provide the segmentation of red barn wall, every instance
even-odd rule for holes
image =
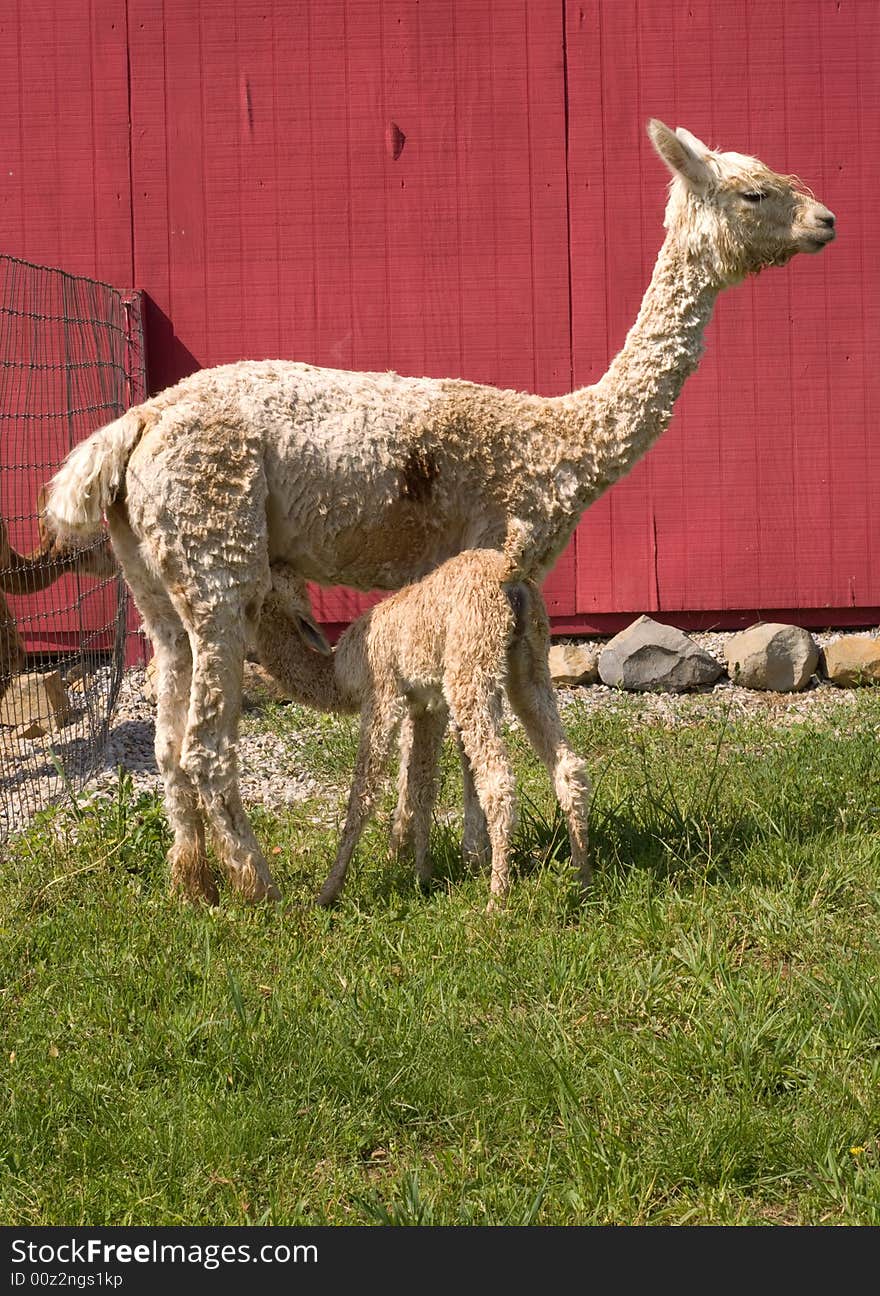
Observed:
[[[779,170],[795,170],[839,216],[840,237],[833,248],[733,290],[720,299],[702,367],[686,388],[670,430],[644,461],[589,511],[546,589],[557,629],[609,629],[648,609],[679,622],[734,623],[779,609],[814,623],[872,623],[880,618],[879,522],[869,506],[880,472],[872,436],[878,420],[878,270],[868,242],[868,192],[880,147],[880,7],[857,0],[706,0],[551,0],[132,0],[14,0],[0,14],[0,215],[3,251],[146,291],[150,382],[157,390],[198,366],[275,354],[335,366],[452,376],[553,394],[591,382],[604,370],[636,315],[661,240],[666,174],[644,135],[648,116],[687,126],[710,143],[756,154]],[[321,616],[340,623],[362,605],[361,596],[327,590],[317,597]]]

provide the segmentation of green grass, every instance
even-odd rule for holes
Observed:
[[[384,849],[390,799],[364,838],[340,906],[328,915],[311,904],[332,855],[353,748],[353,724],[274,707],[263,722],[296,736],[300,758],[330,790],[327,799],[253,817],[286,899],[279,906],[248,909],[227,896],[217,911],[187,908],[168,898],[162,806],[120,782],[118,797],[98,810],[54,812],[5,849],[0,897],[0,1224],[880,1224],[880,772],[876,758],[880,695],[865,690],[849,706],[794,726],[694,713],[674,728],[648,722],[637,701],[616,698],[599,714],[568,710],[569,732],[594,769],[593,841],[597,882],[587,903],[578,902],[567,868],[567,843],[544,774],[516,732],[511,737],[523,794],[511,902],[505,915],[486,917],[487,877],[460,864],[456,841],[460,790],[453,752],[446,750],[436,832],[436,884],[426,896]]]

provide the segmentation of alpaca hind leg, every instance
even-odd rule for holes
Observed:
[[[240,712],[244,651],[243,620],[238,601],[234,599],[207,614],[203,609],[196,623],[189,626],[193,665],[189,707],[180,762],[197,789],[217,848],[232,886],[250,901],[280,897],[242,804],[238,784],[236,742]]]
[[[375,801],[382,774],[390,752],[397,719],[390,704],[375,703],[364,708],[361,720],[359,744],[344,826],[334,863],[320,891],[317,903],[326,907],[335,902],[343,887],[350,862]]]
[[[432,872],[429,853],[430,824],[437,791],[437,767],[440,749],[448,721],[448,713],[445,708],[430,710],[409,708],[402,722],[399,741],[400,761],[398,780],[398,801],[391,834],[392,845],[399,855],[412,853],[417,875],[422,882],[428,882]]]
[[[109,519],[114,550],[119,559],[153,646],[157,675],[156,762],[163,780],[165,812],[174,837],[168,856],[171,873],[171,887],[192,900],[202,899],[213,905],[218,901],[216,882],[207,856],[203,816],[197,792],[180,761],[190,690],[192,663],[189,641],[182,622],[162,586],[149,571],[141,558],[136,540],[118,508],[110,512]]]
[[[153,635],[157,672],[156,760],[164,779],[166,811],[175,839],[169,854],[171,869],[171,889],[190,899],[203,899],[213,906],[219,899],[216,883],[206,850],[204,823],[200,800],[192,782],[180,765],[192,672],[192,662],[189,641],[180,625],[175,635]]]
[[[547,654],[539,636],[536,643],[518,643],[512,648],[509,656],[508,696],[511,707],[522,723],[531,744],[550,774],[556,796],[566,821],[570,837],[572,866],[577,872],[581,886],[586,888],[593,878],[588,849],[588,821],[591,787],[587,764],[571,747],[560,718],[547,662]]]
[[[462,856],[467,863],[482,867],[490,857],[491,849],[486,818],[478,796],[471,764],[464,747],[458,725],[453,724],[453,733],[459,753],[462,782],[463,805]]]
[[[485,698],[473,696],[471,690],[457,681],[447,681],[446,691],[460,732],[462,745],[472,770],[476,794],[486,821],[492,861],[489,912],[503,902],[509,890],[508,857],[516,810],[515,781],[509,758],[501,734],[501,699],[500,692]]]

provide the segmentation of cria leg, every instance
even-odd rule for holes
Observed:
[[[461,684],[459,675],[452,679],[447,678],[446,689],[454,717],[460,729],[462,746],[471,766],[477,797],[486,819],[492,862],[489,911],[505,898],[509,888],[508,855],[516,809],[514,776],[501,735],[501,692],[486,698],[474,697],[467,683]]]
[[[213,905],[219,900],[216,883],[206,852],[204,825],[200,802],[194,785],[181,766],[180,760],[190,692],[192,661],[189,641],[181,620],[162,586],[152,575],[141,558],[137,543],[120,510],[114,509],[108,514],[114,549],[152,642],[156,665],[157,714],[155,744],[156,762],[163,779],[165,812],[174,836],[174,842],[168,855],[171,873],[171,887],[192,900],[202,899]]]
[[[400,855],[412,852],[417,875],[421,881],[428,881],[432,873],[429,854],[429,842],[431,818],[436,795],[438,757],[448,720],[446,707],[437,710],[409,709],[402,720],[399,740],[400,758],[398,781],[398,801],[391,834],[392,846]]]
[[[389,698],[379,702],[375,699],[364,707],[361,718],[360,736],[355,768],[345,822],[335,861],[319,894],[317,904],[329,907],[338,897],[344,884],[348,866],[375,801],[384,768],[389,757],[395,729],[400,717]]]
[[[471,765],[462,742],[459,728],[454,724],[453,731],[459,753],[462,778],[463,808],[462,855],[467,863],[482,866],[490,857],[491,849],[486,819],[477,792]]]
[[[537,626],[533,625],[529,640],[515,644],[509,655],[508,696],[512,708],[521,721],[533,748],[549,772],[560,807],[566,820],[570,836],[572,866],[576,869],[581,885],[586,888],[592,880],[592,870],[588,855],[588,816],[590,800],[590,780],[586,763],[570,746],[561,721],[547,661],[548,634],[543,631],[547,621],[542,617]]]

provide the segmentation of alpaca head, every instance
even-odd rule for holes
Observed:
[[[708,267],[722,287],[766,267],[785,264],[798,252],[817,253],[835,237],[835,215],[808,193],[796,177],[777,174],[759,160],[738,153],[713,151],[682,127],[674,131],[655,119],[647,127],[653,146],[674,176],[664,222],[672,237],[677,239],[692,259]]]
[[[332,650],[326,638],[314,619],[305,583],[299,575],[284,563],[277,563],[272,566],[272,586],[264,604],[263,615],[274,619],[298,636],[307,649],[320,655],[331,657]]]

